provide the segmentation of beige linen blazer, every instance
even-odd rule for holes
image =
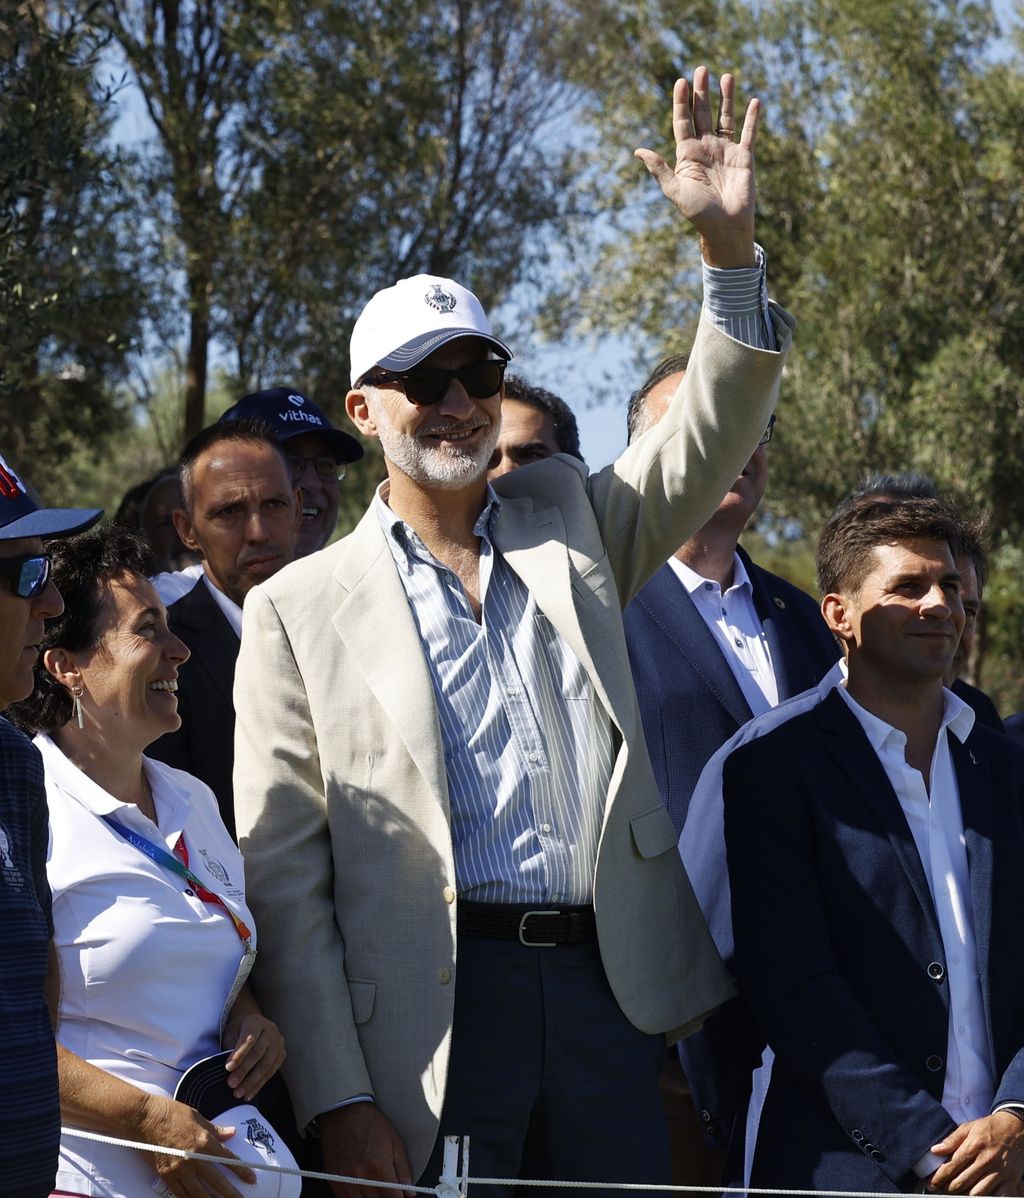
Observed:
[[[423,1170],[434,1141],[444,1095],[458,966],[455,881],[444,754],[427,663],[394,561],[372,508],[353,533],[330,548],[294,563],[248,594],[235,684],[236,728],[235,803],[250,905],[259,927],[261,950],[253,981],[288,1044],[285,1071],[300,1126],[353,1094],[371,1093],[405,1141],[414,1178]],[[707,520],[755,447],[774,405],[793,321],[776,308],[774,316],[781,354],[743,347],[702,320],[685,379],[661,422],[631,445],[613,465],[591,476],[577,460],[559,456],[506,475],[494,485],[503,502],[494,527],[494,543],[582,662],[611,723],[615,755],[593,885],[599,944],[608,979],[623,1012],[639,1029],[675,1039],[693,1029],[733,992],[680,863],[672,823],[659,797],[645,748],[623,633],[621,608],[688,535]]]

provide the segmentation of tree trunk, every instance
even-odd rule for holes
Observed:
[[[204,427],[210,326],[211,285],[207,273],[203,271],[188,277],[190,319],[188,352],[186,364],[184,426],[183,433],[185,443]]]

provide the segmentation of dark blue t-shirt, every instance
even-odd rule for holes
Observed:
[[[54,1189],[60,1133],[60,1114],[54,1034],[44,996],[49,944],[53,932],[51,897],[46,875],[48,820],[41,756],[33,744],[0,716],[0,976],[0,1196],[7,1198],[42,1198]]]

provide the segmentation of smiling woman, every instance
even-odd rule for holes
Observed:
[[[65,595],[64,613],[47,621],[32,695],[9,711],[12,720],[35,737],[44,761],[50,818],[49,882],[53,892],[54,941],[62,980],[58,1049],[63,1124],[236,1159],[223,1132],[171,1096],[183,1071],[198,1060],[228,1048],[227,1081],[239,1104],[247,1103],[279,1068],[285,1050],[277,1028],[261,1015],[245,981],[255,956],[255,938],[244,894],[242,861],[208,788],[190,775],[142,756],[152,741],[179,726],[176,673],[190,651],[168,628],[165,608],[142,573],[146,547],[136,535],[114,524],[66,541],[52,552],[53,579]],[[174,1193],[223,1191],[218,1167],[63,1137],[56,1189],[73,1194],[139,1194],[162,1178]],[[254,1175],[241,1166],[230,1178],[251,1180]],[[188,976],[187,997],[173,982]]]

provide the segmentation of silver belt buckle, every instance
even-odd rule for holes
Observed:
[[[540,910],[531,910],[524,913],[519,922],[518,936],[521,944],[526,947],[557,947],[557,942],[536,942],[528,941],[525,937],[525,926],[526,920],[532,916],[557,916],[562,913],[557,910],[542,909]]]

